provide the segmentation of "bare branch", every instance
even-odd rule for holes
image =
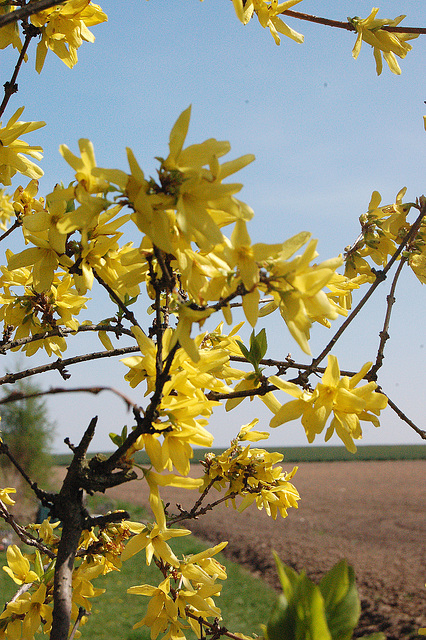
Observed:
[[[58,336],[63,337],[67,335],[75,335],[79,333],[93,331],[98,332],[102,331],[115,333],[117,337],[119,337],[124,334],[134,339],[134,335],[130,330],[125,328],[118,324],[105,324],[101,322],[97,324],[82,324],[77,329],[73,329],[66,327],[58,326],[48,331],[42,333],[36,334],[15,340],[6,340],[0,341],[0,355],[2,355],[8,350],[34,342],[38,340],[42,340]]]
[[[26,529],[17,523],[12,514],[9,513],[5,504],[0,499],[0,517],[4,519],[15,532],[23,543],[36,548],[42,553],[46,555],[52,559],[55,558],[55,554],[46,546],[42,542],[25,530]]]
[[[421,429],[414,424],[397,406],[387,395],[388,400],[388,404],[399,417],[401,419],[409,425],[422,439],[426,440],[426,431]],[[383,393],[383,391],[380,392]]]
[[[66,359],[59,359],[52,363],[36,367],[12,374],[7,374],[0,378],[0,385],[13,383],[19,380],[49,371],[57,370],[62,374],[66,367],[88,361],[124,355],[131,353],[140,352],[139,346],[132,346],[108,351],[96,352],[77,356]],[[66,377],[71,377],[68,373]]]
[[[283,14],[295,18],[327,26],[344,29],[350,31],[356,31],[355,27],[350,22],[346,22],[329,19],[316,16],[291,10],[286,10],[281,13]],[[426,28],[416,27],[408,27],[390,26],[380,27],[386,31],[398,33],[403,33],[426,34]]]
[[[8,24],[25,19],[36,13],[52,7],[64,4],[66,0],[39,0],[27,4],[23,7],[4,15],[0,16],[0,28]]]
[[[48,390],[29,393],[14,391],[4,398],[0,399],[0,405],[25,399],[36,397],[66,393],[90,393],[96,395],[104,391],[108,391],[120,397],[125,403],[129,411],[131,408],[139,410],[139,406],[137,405],[124,394],[115,388],[106,386],[99,386],[95,387],[88,387],[60,388],[57,387],[48,389]]]

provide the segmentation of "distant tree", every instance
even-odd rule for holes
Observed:
[[[33,394],[40,393],[40,387],[26,380],[16,381],[13,386],[8,386],[4,391],[3,398],[11,398],[11,401],[2,405],[0,428],[2,439],[6,441],[9,449],[14,457],[33,479],[38,482],[46,479],[51,463],[50,455],[55,425],[49,418],[47,406],[44,398]],[[6,469],[12,466],[7,456],[1,456],[0,461],[0,468]],[[22,396],[26,396],[22,399],[17,399]]]

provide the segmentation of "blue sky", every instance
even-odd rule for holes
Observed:
[[[277,242],[305,229],[318,238],[319,261],[338,254],[358,236],[358,216],[366,211],[373,189],[381,192],[384,204],[392,202],[400,188],[406,185],[408,201],[425,192],[425,133],[423,129],[424,100],[425,36],[413,41],[413,51],[401,62],[402,76],[392,75],[385,64],[381,77],[377,77],[371,48],[364,44],[357,62],[350,55],[356,37],[352,33],[286,18],[287,23],[306,36],[302,46],[283,37],[280,48],[255,20],[244,27],[237,21],[230,0],[150,0],[100,1],[110,20],[92,29],[97,41],[79,48],[79,63],[70,71],[51,53],[40,76],[34,70],[34,48],[19,78],[19,92],[12,99],[2,121],[6,121],[20,105],[26,105],[23,120],[45,120],[48,126],[26,138],[44,147],[42,194],[48,193],[57,181],[70,182],[73,173],[58,153],[59,144],[66,143],[75,153],[80,136],[93,140],[99,166],[126,168],[125,147],[130,145],[147,175],[156,171],[155,156],[166,155],[169,131],[180,112],[192,103],[192,118],[187,143],[199,142],[210,137],[231,141],[231,157],[253,152],[257,160],[240,174],[245,187],[239,196],[253,207],[256,215],[249,229],[253,241]],[[421,426],[426,407],[424,390],[425,300],[422,285],[407,271],[400,284],[390,330],[391,336],[380,381],[385,391]],[[63,437],[76,441],[94,414],[99,415],[99,427],[94,448],[109,448],[108,433],[132,422],[117,399],[107,396],[71,395],[49,400],[49,409],[58,426],[55,449],[64,450]],[[335,350],[342,368],[356,369],[375,357],[390,281],[383,287]],[[83,368],[74,367],[69,385],[106,384],[116,386],[142,404],[144,389],[129,390],[122,378],[126,370],[119,362],[106,361]],[[265,429],[271,417],[260,402],[245,400],[239,411],[214,415],[211,424],[217,446],[226,445],[242,425],[257,416]],[[368,16],[373,5],[364,1],[304,1],[294,9],[344,21],[349,16]],[[419,438],[388,409],[384,412],[379,431],[366,424],[363,443],[420,442]],[[283,358],[290,352],[296,360],[308,362],[279,319],[268,319],[269,357]],[[379,18],[408,14],[403,25],[424,26],[424,4],[414,0],[382,1]],[[294,422],[273,431],[269,443],[279,445],[306,444],[302,425]],[[1,52],[0,75],[2,84],[10,77],[16,55],[8,50]],[[100,344],[78,337],[64,356],[100,349]],[[312,331],[312,349],[315,354],[330,338],[331,332],[318,326]],[[111,314],[102,294],[86,316],[94,321]],[[59,375],[50,375],[43,384],[64,386]]]

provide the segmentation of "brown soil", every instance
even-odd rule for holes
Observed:
[[[304,569],[315,582],[341,558],[346,558],[355,570],[362,607],[362,615],[354,637],[382,630],[388,640],[406,640],[417,636],[416,629],[426,625],[424,614],[426,569],[425,556],[426,525],[425,510],[425,462],[393,461],[389,462],[344,462],[303,464],[293,480],[301,495],[299,510],[290,509],[288,518],[274,521],[253,506],[241,514],[222,505],[197,520],[187,521],[186,526],[209,543],[228,540],[227,554],[278,589],[278,583],[272,553],[274,548],[284,563],[299,571]],[[145,482],[133,482],[110,491],[110,496],[148,506],[148,495]],[[175,489],[162,489],[162,498],[170,503],[169,512],[177,512],[176,502],[189,509],[197,498],[197,493]]]

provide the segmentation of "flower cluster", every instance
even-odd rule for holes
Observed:
[[[406,192],[405,187],[398,192],[394,204],[381,206],[381,194],[375,190],[372,195],[367,213],[360,216],[361,234],[354,246],[346,248],[345,263],[345,275],[352,280],[356,280],[357,276],[362,276],[364,280],[373,281],[375,277],[374,272],[367,259],[371,259],[377,266],[384,267],[408,232],[410,226],[407,220],[407,216],[414,203],[403,203],[402,200]]]
[[[269,434],[264,432],[251,431],[258,422],[257,418],[243,427],[229,449],[218,455],[206,454],[205,459],[202,463],[205,469],[201,491],[209,487],[213,487],[219,491],[226,490],[224,495],[229,497],[234,508],[241,512],[254,502],[259,510],[264,508],[266,513],[275,520],[278,514],[286,518],[288,508],[293,507],[297,508],[297,502],[300,497],[295,487],[290,481],[297,470],[297,466],[289,473],[284,472],[280,466],[275,466],[283,459],[283,455],[269,452],[263,449],[251,448],[249,444],[245,446],[240,443],[248,440],[253,441],[267,438]],[[236,497],[242,497],[241,501],[237,508]]]
[[[291,395],[296,399],[282,405],[270,422],[270,426],[274,428],[286,422],[300,418],[309,442],[313,442],[316,436],[323,431],[332,412],[333,418],[326,432],[325,441],[329,440],[335,431],[350,452],[357,452],[354,440],[362,437],[360,421],[369,421],[376,427],[381,426],[377,417],[387,405],[387,397],[383,394],[376,391],[377,384],[371,381],[359,387],[357,386],[366,375],[370,368],[372,363],[366,363],[361,370],[350,378],[346,376],[341,377],[338,362],[336,356],[328,355],[328,364],[321,381],[313,391],[307,389],[303,390],[294,383],[283,380],[276,376],[271,376],[268,380],[279,389]]]
[[[37,48],[36,63],[36,70],[40,73],[43,67],[48,50],[52,50],[68,67],[72,68],[78,62],[77,51],[83,41],[94,42],[95,38],[88,28],[106,21],[107,17],[100,6],[88,0],[68,0],[64,4],[44,10],[31,16],[31,23],[41,30],[41,38]]]
[[[358,35],[353,50],[352,54],[355,59],[358,57],[361,47],[362,41],[364,41],[373,47],[373,52],[376,64],[376,71],[379,76],[382,71],[382,55],[393,74],[402,74],[395,55],[403,59],[412,48],[411,45],[407,44],[407,40],[417,38],[419,34],[390,32],[383,29],[384,26],[397,26],[406,16],[402,15],[392,20],[388,19],[380,19],[376,18],[379,8],[373,8],[371,13],[367,18],[363,19],[356,17],[349,20],[356,30]]]
[[[263,28],[269,28],[271,34],[276,44],[280,46],[280,40],[279,33],[288,37],[298,43],[303,43],[304,39],[303,35],[297,32],[291,28],[278,16],[288,9],[302,1],[303,0],[290,0],[280,3],[276,0],[233,0],[234,7],[238,18],[244,25],[248,23],[254,14],[257,15],[259,22]]]

